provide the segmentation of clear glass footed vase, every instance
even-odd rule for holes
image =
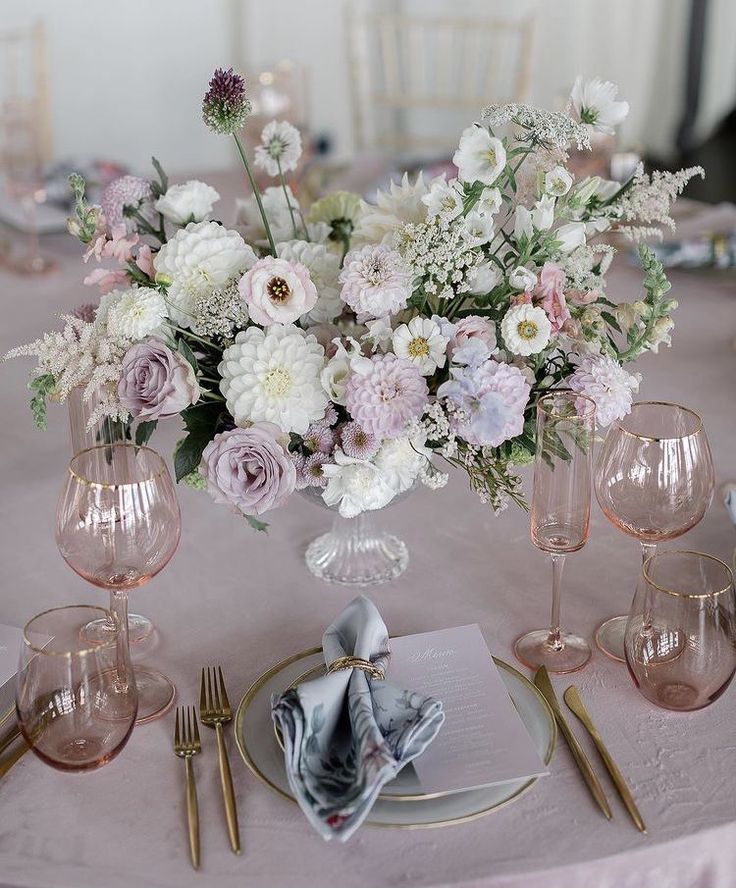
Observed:
[[[364,512],[353,518],[344,518],[330,509],[335,514],[332,529],[313,540],[306,549],[305,559],[307,566],[312,574],[326,582],[349,586],[366,586],[386,583],[400,576],[408,566],[409,556],[406,544],[396,536],[380,529],[380,515],[384,510]],[[328,509],[318,488],[306,488],[300,492],[312,502]],[[403,499],[410,491],[397,497],[393,502]]]

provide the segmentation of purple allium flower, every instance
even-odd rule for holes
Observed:
[[[596,403],[597,421],[600,426],[608,426],[611,422],[622,418],[630,412],[633,393],[638,391],[641,376],[629,374],[612,358],[601,355],[590,355],[583,358],[569,380],[570,388],[591,398]]]
[[[313,453],[317,452],[328,453],[332,452],[335,442],[335,434],[328,424],[324,420],[317,423],[313,423],[308,429],[303,438],[304,446]]]
[[[351,372],[346,389],[346,406],[351,415],[365,431],[382,438],[401,435],[408,421],[421,415],[429,397],[427,384],[418,367],[392,353],[383,355],[378,354],[370,358],[354,358],[351,364]]]
[[[204,450],[199,472],[206,478],[208,491],[216,502],[230,504],[245,514],[259,515],[268,510],[282,505],[294,489],[296,478],[295,466],[290,456],[278,439],[281,435],[280,429],[272,423],[256,423],[246,429],[238,428],[217,434]]]
[[[245,97],[245,82],[242,76],[234,72],[232,68],[224,69],[217,68],[209,83],[209,87],[203,99],[202,108],[203,119],[208,128],[219,134],[233,134],[242,128],[252,109],[251,102]]]
[[[327,453],[317,452],[306,458],[303,469],[304,478],[307,486],[322,487],[326,487],[328,480],[322,470],[323,466],[332,461]]]
[[[86,323],[90,323],[94,322],[98,305],[90,303],[83,303],[71,310],[70,315]]]
[[[339,430],[341,445],[344,453],[351,457],[362,460],[369,460],[378,452],[381,442],[376,436],[367,432],[356,422],[352,421],[345,424]]]
[[[461,416],[453,425],[456,431],[470,444],[496,446],[519,435],[523,430],[523,416],[530,392],[530,386],[519,368],[493,360],[489,360],[477,367],[452,368],[451,372],[452,378],[440,386],[437,393],[438,397],[445,398],[462,411]]]
[[[150,182],[136,176],[126,175],[115,180],[108,185],[102,193],[101,202],[102,211],[107,224],[110,229],[125,223],[127,233],[131,232],[136,228],[135,221],[124,215],[125,207],[139,208],[142,202],[150,200],[152,195]]]

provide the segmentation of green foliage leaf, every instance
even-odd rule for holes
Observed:
[[[611,313],[606,311],[602,311],[601,316],[609,325],[619,333],[622,333],[622,330],[619,324],[615,318]]]
[[[141,422],[137,425],[135,435],[135,443],[139,446],[143,446],[147,444],[154,432],[157,426],[157,420]]]
[[[203,450],[216,433],[220,430],[224,416],[223,405],[219,403],[199,404],[185,410],[181,413],[187,432],[186,437],[181,440],[177,446],[174,457],[175,474],[177,482],[198,468],[201,461]]]
[[[192,350],[188,344],[183,338],[179,338],[178,343],[178,351],[182,356],[192,367],[195,373],[198,373],[199,369],[197,360]]]
[[[53,375],[49,374],[43,374],[33,378],[28,382],[28,387],[34,394],[30,402],[30,407],[36,427],[42,430],[47,430],[47,407],[46,400],[54,391],[56,387],[56,381]]]
[[[268,523],[263,522],[254,516],[250,515],[243,515],[251,527],[255,530],[259,532],[267,532],[269,526]]]
[[[160,192],[158,196],[160,196],[168,190],[168,177],[156,157],[152,157],[151,160],[153,166],[160,180],[160,185],[153,183]]]

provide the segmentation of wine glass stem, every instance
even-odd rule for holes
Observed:
[[[645,582],[644,603],[644,614],[642,628],[642,633],[650,634],[652,629],[652,617],[651,596],[649,584]],[[656,554],[657,544],[653,542],[642,541],[640,540],[642,557],[642,567],[649,557]]]
[[[128,596],[126,591],[111,591],[111,610],[117,618],[119,629],[117,648],[117,662],[118,684],[120,690],[128,689],[129,679],[127,664],[129,659],[128,614]]]
[[[561,640],[560,617],[561,582],[565,561],[565,554],[559,553],[554,553],[550,555],[553,573],[552,592],[551,626],[547,642],[548,646],[555,650],[560,650],[565,646]]]

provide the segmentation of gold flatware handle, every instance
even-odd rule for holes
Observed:
[[[0,778],[4,777],[7,773],[22,756],[28,751],[30,747],[24,739],[23,739],[16,749],[11,752],[0,764]],[[20,735],[18,734],[16,738]]]
[[[541,666],[534,675],[534,682],[548,703],[589,790],[607,819],[612,819],[612,813],[603,789],[586,755],[566,721],[562,712],[547,670],[545,666]]]
[[[199,869],[200,857],[199,823],[198,804],[195,780],[192,759],[188,755],[185,759],[187,790],[187,810],[190,852],[192,864],[195,869]]]
[[[646,827],[628,786],[623,776],[603,741],[588,712],[575,686],[570,686],[563,695],[567,705],[585,727],[594,743],[611,777],[617,791],[634,823],[641,832],[646,833]]]
[[[220,775],[228,830],[231,847],[236,854],[240,854],[241,850],[236,803],[228,755],[224,737],[223,724],[219,721],[216,726]]]
[[[0,755],[21,735],[20,725],[17,722],[12,729],[0,739]]]

